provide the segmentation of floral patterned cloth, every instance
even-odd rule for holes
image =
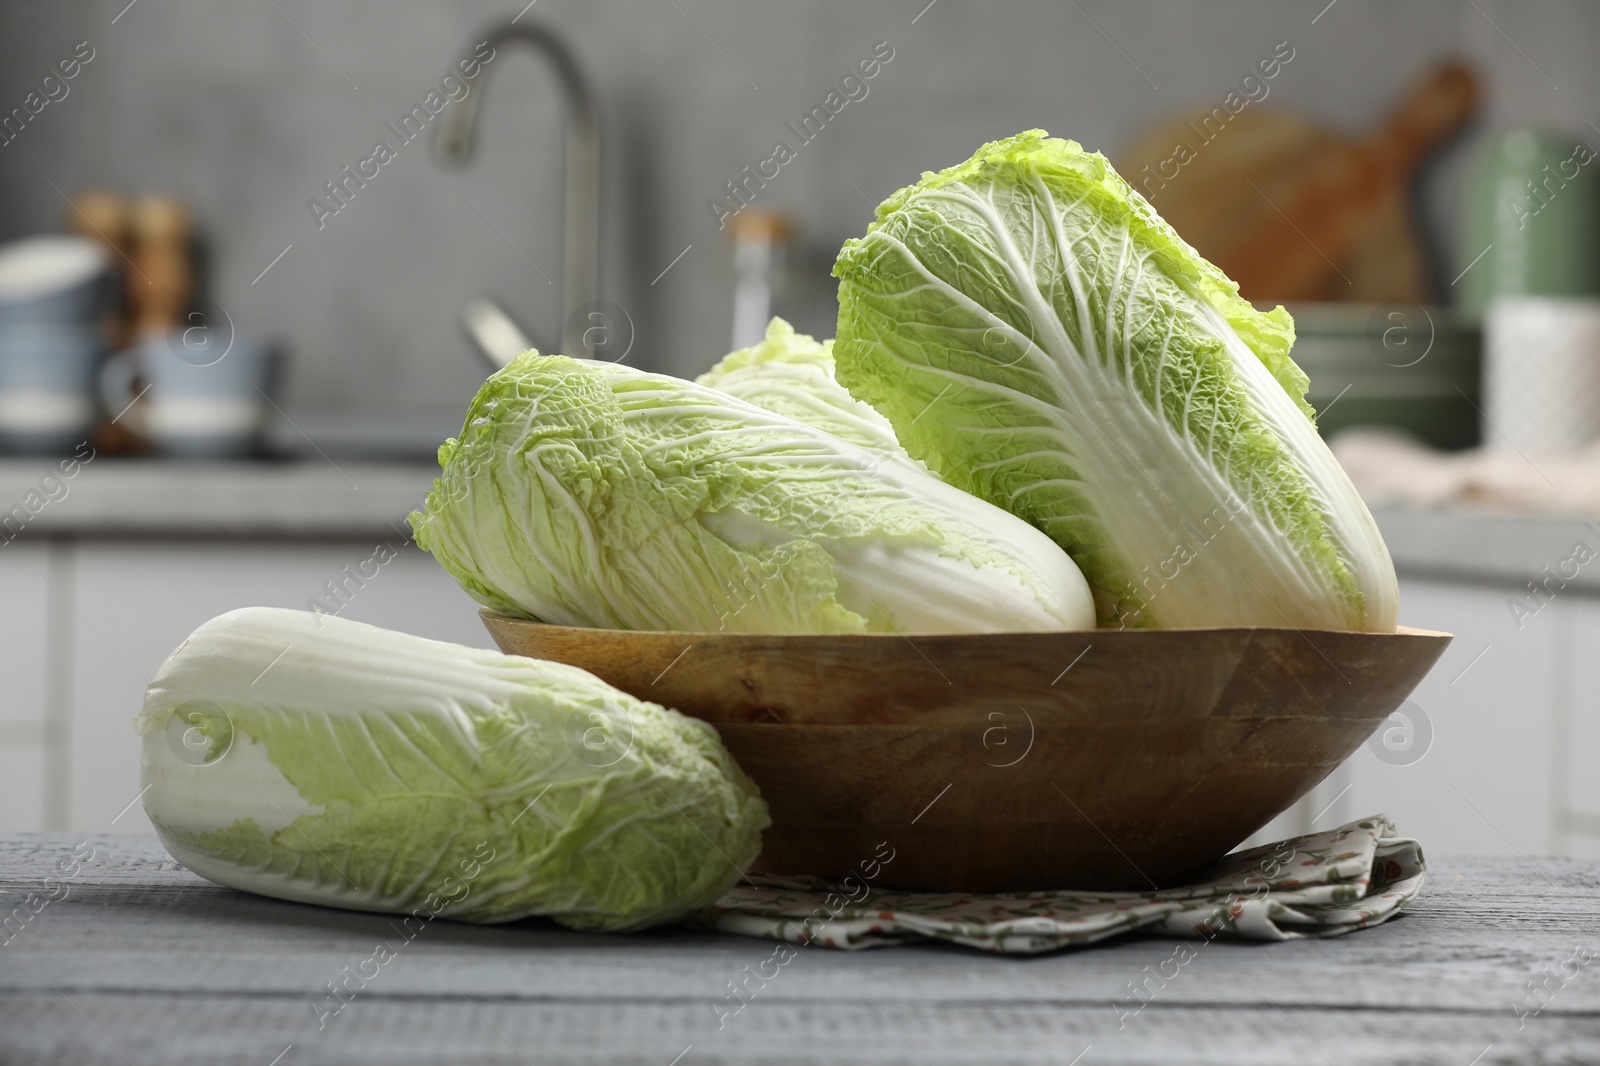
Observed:
[[[1123,933],[1212,939],[1283,940],[1333,936],[1376,925],[1394,916],[1421,891],[1426,869],[1418,842],[1400,837],[1386,815],[1375,815],[1332,830],[1233,853],[1194,884],[1159,891],[1111,893],[1048,891],[979,895],[878,890],[873,884],[892,863],[893,851],[886,842],[872,860],[862,863],[862,875],[837,886],[813,877],[751,876],[752,885],[738,885],[686,921],[693,926],[721,932],[852,950],[937,939],[995,953],[1031,954],[1084,945]]]

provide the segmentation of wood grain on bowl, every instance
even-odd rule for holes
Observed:
[[[1298,800],[1367,739],[1427,673],[1451,639],[1447,634],[1405,628],[1393,634],[1265,629],[1164,630],[962,635],[762,635],[616,631],[547,625],[484,610],[483,620],[502,651],[579,665],[630,694],[711,722],[772,807],[759,869],[846,877],[886,841],[895,853],[874,883],[910,889],[974,892],[1062,888],[1135,890],[1181,883]]]

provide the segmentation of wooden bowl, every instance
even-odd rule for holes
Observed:
[[[1447,634],[1411,629],[1385,634],[1262,628],[964,635],[762,635],[614,631],[541,624],[484,610],[483,620],[502,651],[581,666],[626,692],[708,721],[761,790],[772,812],[758,869],[844,878],[887,843],[895,854],[873,883],[909,889],[967,892],[1055,889],[1137,890],[1182,883],[1219,858],[1310,790],[1369,737],[1427,673],[1452,638]]]

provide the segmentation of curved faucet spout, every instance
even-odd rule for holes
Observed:
[[[495,50],[520,43],[549,59],[563,92],[568,110],[565,153],[563,256],[561,299],[563,325],[559,335],[563,353],[577,357],[593,357],[587,343],[584,309],[596,300],[598,285],[599,215],[599,141],[598,118],[593,91],[569,46],[551,30],[534,24],[497,23],[472,41],[476,46],[485,41]],[[433,145],[436,157],[446,165],[462,166],[472,158],[481,96],[486,89],[489,67],[484,65],[474,80],[476,90],[446,109],[436,130]]]

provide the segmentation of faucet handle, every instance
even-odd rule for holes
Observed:
[[[535,346],[521,328],[497,302],[487,297],[474,297],[462,306],[461,321],[467,334],[487,362],[496,370],[503,368],[523,352]]]

